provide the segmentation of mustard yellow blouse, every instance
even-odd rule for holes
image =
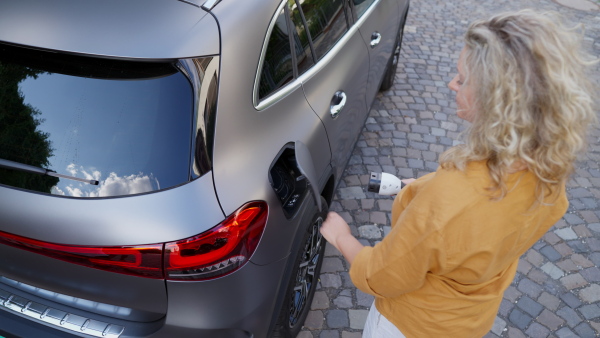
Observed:
[[[365,247],[359,252],[351,266],[350,276],[357,288],[376,297],[376,308],[408,337],[482,337],[491,329],[505,290],[514,278],[519,258],[564,215],[568,206],[564,185],[560,186],[540,203],[536,202],[537,177],[528,171],[521,171],[510,175],[507,180],[508,194],[500,201],[490,199],[488,169],[484,162],[474,162],[467,165],[466,171],[440,169],[420,178],[404,188],[395,199],[392,210],[392,231],[374,247]]]

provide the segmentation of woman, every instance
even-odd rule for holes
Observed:
[[[563,216],[568,206],[564,185],[573,169],[576,156],[584,148],[587,126],[595,121],[591,83],[586,80],[585,68],[589,63],[578,42],[582,40],[572,31],[559,24],[558,18],[529,11],[496,15],[489,20],[472,23],[465,36],[465,45],[458,62],[458,73],[448,86],[456,93],[457,115],[470,122],[465,144],[450,149],[441,156],[439,169],[408,184],[395,199],[392,211],[392,230],[376,247],[363,247],[351,234],[348,226],[338,214],[331,212],[320,230],[324,237],[341,252],[351,265],[350,275],[357,288],[376,297],[362,337],[482,337],[492,326],[505,290],[514,279],[519,258]]]

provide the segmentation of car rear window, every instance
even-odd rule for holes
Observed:
[[[39,51],[0,44],[0,159],[49,169],[59,174],[99,181],[98,186],[69,179],[38,175],[0,167],[0,184],[44,193],[84,198],[119,196],[149,192],[167,188],[187,182],[190,178],[193,107],[193,88],[187,77],[180,72],[175,62],[156,63],[110,60]]]

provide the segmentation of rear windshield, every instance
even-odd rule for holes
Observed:
[[[49,169],[59,174],[99,181],[98,186],[69,179],[38,175],[12,169],[0,168],[0,184],[50,194],[86,198],[130,195],[164,189],[187,182],[190,178],[190,154],[193,112],[193,88],[187,77],[180,72],[174,63],[155,63],[107,60],[45,52],[0,45],[0,159]]]

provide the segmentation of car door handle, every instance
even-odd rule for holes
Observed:
[[[381,34],[378,32],[373,32],[371,36],[371,41],[370,45],[372,49],[373,48],[379,44],[381,40]]]
[[[337,117],[345,105],[347,99],[346,94],[342,91],[337,91],[334,95],[332,99],[330,109],[330,113],[333,119],[337,118]]]

